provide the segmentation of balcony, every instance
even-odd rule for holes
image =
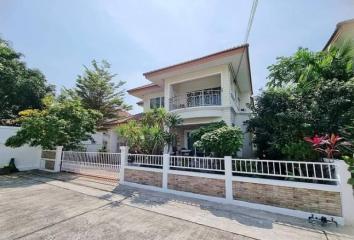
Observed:
[[[221,104],[221,90],[219,89],[203,89],[205,90],[200,90],[186,93],[186,94],[180,96],[176,96],[169,99],[169,109],[172,110],[188,108],[196,107],[211,106],[220,106]]]

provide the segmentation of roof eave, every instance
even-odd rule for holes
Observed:
[[[169,72],[197,65],[214,60],[218,58],[220,58],[231,55],[242,50],[243,49],[248,49],[249,44],[245,44],[229,49],[227,49],[219,52],[208,55],[188,61],[173,65],[155,70],[144,73],[142,74],[148,79],[152,77],[157,76],[163,73]]]

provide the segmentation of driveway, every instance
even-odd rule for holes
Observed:
[[[332,226],[325,228],[310,225],[303,220],[251,209],[217,204],[168,194],[164,194],[117,185],[116,182],[66,173],[54,174],[39,172],[26,172],[7,176],[0,176],[0,239],[146,239],[290,239],[354,239],[350,228],[336,228]]]

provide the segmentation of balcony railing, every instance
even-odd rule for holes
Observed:
[[[199,91],[191,92],[184,95],[178,96],[173,97],[169,99],[169,106],[170,110],[171,110],[194,107],[207,106],[216,106],[221,105],[221,90],[212,90],[204,91],[206,90],[201,90]]]

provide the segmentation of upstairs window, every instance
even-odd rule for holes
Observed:
[[[164,106],[164,97],[159,97],[155,98],[151,98],[150,101],[150,109],[161,108],[165,107]]]

